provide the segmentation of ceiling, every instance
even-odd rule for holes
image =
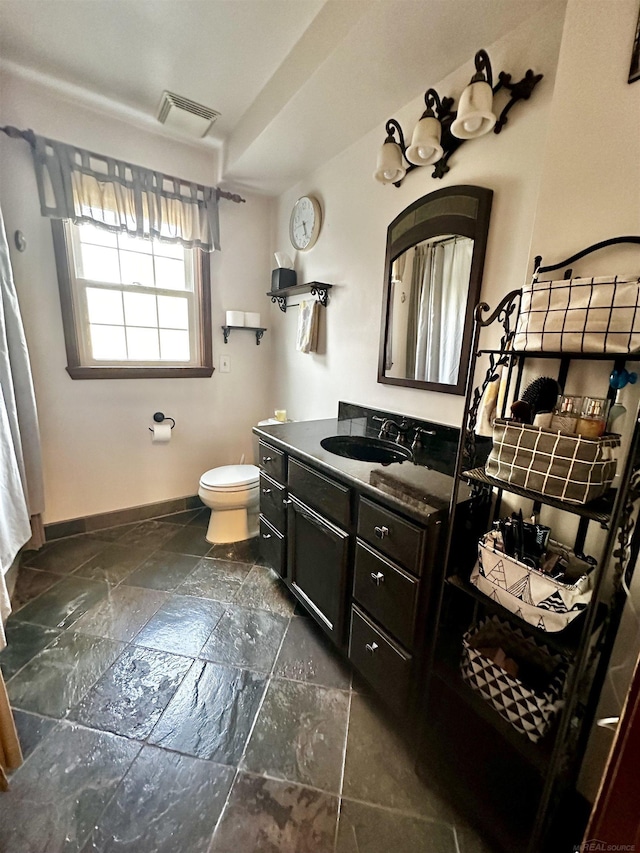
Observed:
[[[478,48],[489,45],[550,2],[564,0],[0,0],[0,57],[46,78],[48,83],[91,99],[152,124],[165,88],[222,113],[201,145],[222,149],[224,180],[251,189],[274,194],[282,191],[379,125],[383,134],[384,122],[393,112],[471,58]]]

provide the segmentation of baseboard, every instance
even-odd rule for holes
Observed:
[[[145,520],[159,516],[167,515],[198,508],[204,507],[198,495],[194,495],[130,508],[87,516],[70,520],[45,524],[45,531],[46,541],[50,541],[68,536],[92,532],[98,530]]]

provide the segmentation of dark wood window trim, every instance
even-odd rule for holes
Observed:
[[[200,274],[197,278],[197,298],[200,316],[200,333],[199,338],[200,364],[196,366],[174,367],[164,365],[154,366],[90,366],[82,365],[77,330],[77,318],[73,300],[69,266],[69,247],[63,221],[52,219],[51,223],[67,359],[67,371],[72,379],[119,379],[209,377],[214,373],[212,346],[210,267],[208,254],[199,250]]]

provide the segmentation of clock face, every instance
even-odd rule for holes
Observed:
[[[319,235],[321,224],[321,209],[319,203],[313,196],[302,196],[295,204],[292,211],[290,221],[290,239],[292,244],[296,249],[304,251],[311,248],[315,243]]]

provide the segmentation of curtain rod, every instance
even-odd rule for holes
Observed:
[[[30,130],[23,131],[11,126],[0,126],[0,131],[4,133],[11,138],[16,139],[22,139],[28,142],[32,148],[35,147],[34,132]],[[235,203],[245,203],[246,199],[237,194],[229,192],[216,188],[216,193],[218,198],[223,198],[231,201]],[[176,180],[185,183],[190,183],[181,179],[177,178],[167,175],[168,180]],[[104,155],[95,154],[96,157],[103,157]]]

